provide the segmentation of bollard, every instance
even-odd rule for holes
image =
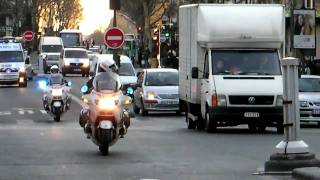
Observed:
[[[299,139],[300,134],[300,119],[299,102],[298,75],[299,59],[290,57],[288,58],[284,58],[281,62],[283,73],[283,105],[284,127],[284,140],[279,143],[275,148],[274,153],[271,155],[270,160],[265,163],[265,171],[268,172],[291,171],[296,168],[305,167],[320,166],[320,161],[316,160],[314,154],[309,153],[309,147],[303,140]]]

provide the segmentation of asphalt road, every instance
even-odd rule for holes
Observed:
[[[276,144],[282,140],[282,136],[276,134],[275,129],[269,128],[265,134],[250,134],[246,126],[220,129],[216,134],[208,134],[204,132],[188,130],[184,121],[184,117],[164,113],[153,113],[147,117],[138,116],[132,120],[132,124],[126,137],[110,148],[110,156],[101,156],[97,148],[84,134],[78,123],[78,118],[81,106],[74,100],[70,111],[63,116],[60,123],[54,122],[52,118],[43,112],[42,105],[42,92],[38,89],[36,80],[29,83],[28,88],[6,87],[0,87],[0,179],[21,179],[25,180],[44,179],[65,179],[86,180],[90,179],[119,180],[131,180],[149,179],[172,180],[176,179],[187,180],[206,180],[215,179],[219,180],[270,179],[290,179],[290,176],[261,176],[253,175],[264,163],[270,155]],[[311,150],[320,158],[320,148],[319,137],[320,129],[312,126],[302,129],[301,136],[311,146]],[[73,96],[81,98],[80,87],[87,79],[78,76],[67,78],[73,82]]]

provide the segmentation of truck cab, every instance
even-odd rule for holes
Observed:
[[[179,14],[179,54],[179,91],[181,108],[186,110],[186,121],[189,129],[199,128],[212,133],[217,127],[234,126],[246,123],[251,131],[264,131],[268,126],[276,127],[278,133],[283,133],[283,121],[282,104],[283,84],[280,60],[284,55],[285,38],[284,25],[284,8],[280,5],[265,5],[225,4],[221,5],[209,4],[199,4],[193,5],[181,6]]]

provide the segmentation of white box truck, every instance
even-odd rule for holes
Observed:
[[[267,126],[277,127],[277,133],[283,133],[283,117],[282,102],[283,86],[280,59],[284,56],[285,24],[284,6],[280,5],[270,5],[218,4],[198,4],[181,6],[179,15],[179,91],[181,108],[186,111],[186,121],[189,129],[204,129],[209,132],[214,131],[217,127],[228,126],[236,126],[242,124],[248,124],[250,131],[264,131]]]

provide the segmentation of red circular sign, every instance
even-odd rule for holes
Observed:
[[[25,31],[23,34],[23,39],[26,41],[32,41],[34,37],[34,33],[31,31]]]
[[[109,28],[105,33],[104,40],[105,44],[110,48],[113,49],[117,49],[121,47],[123,45],[124,41],[124,34],[122,30],[118,28]]]

